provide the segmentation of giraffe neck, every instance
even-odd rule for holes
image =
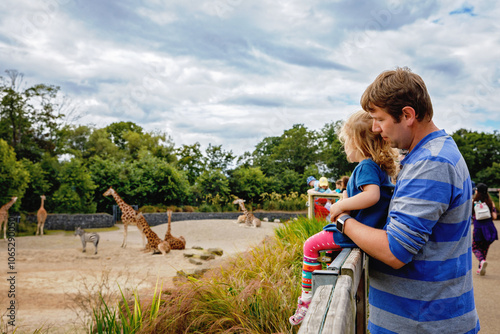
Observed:
[[[168,222],[167,235],[170,235],[171,233],[171,212],[168,212]]]
[[[41,205],[40,209],[44,209],[44,200],[42,197],[41,201]]]
[[[1,211],[8,211],[13,204],[15,203],[16,199],[12,199],[12,200],[0,208]]]
[[[239,202],[241,208],[243,212],[243,214],[247,215],[248,213],[248,211],[245,206],[243,202]]]
[[[133,210],[133,208],[126,203],[124,201],[116,192],[117,191],[113,191],[112,194],[112,195],[116,202],[122,212],[124,212],[131,209]]]

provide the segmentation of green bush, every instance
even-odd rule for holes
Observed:
[[[194,212],[197,210],[192,206],[186,205],[188,206],[185,206],[182,208],[183,212]]]
[[[199,212],[214,212],[212,205],[204,203],[199,206]]]
[[[143,213],[153,213],[160,212],[157,207],[149,205],[147,205],[139,208],[139,211]]]

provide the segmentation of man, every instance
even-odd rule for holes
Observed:
[[[397,68],[396,70],[383,72],[365,91],[361,99],[361,106],[373,117],[373,130],[391,143],[394,148],[404,149],[410,151],[402,162],[390,206],[386,225],[382,231],[367,226],[343,213],[337,217],[337,227],[370,256],[370,281],[369,300],[370,306],[369,329],[372,334],[381,333],[477,333],[480,328],[473,295],[472,274],[471,231],[470,227],[472,187],[469,173],[465,162],[452,138],[436,127],[432,120],[433,114],[432,104],[424,82],[420,77],[407,68]]]

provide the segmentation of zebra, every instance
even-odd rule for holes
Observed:
[[[100,237],[99,238],[99,234],[95,233],[86,233],[85,230],[84,230],[79,227],[77,227],[75,231],[75,235],[79,235],[81,239],[83,247],[83,248],[82,252],[86,252],[86,244],[87,242],[91,242],[94,244],[95,248],[95,253],[93,254],[97,254],[97,249]]]

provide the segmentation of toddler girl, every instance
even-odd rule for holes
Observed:
[[[398,152],[390,147],[390,143],[386,141],[378,134],[372,131],[372,120],[368,112],[361,110],[352,115],[341,128],[339,138],[343,145],[349,162],[359,162],[348,181],[346,190],[349,197],[330,205],[330,215],[333,219],[343,212],[350,211],[353,218],[367,225],[380,228],[384,226],[387,218],[388,208],[394,186],[390,180],[390,176],[395,176],[397,172],[396,160]],[[357,247],[350,239],[336,230],[335,223],[325,226],[323,231],[312,236],[304,244],[304,251],[302,281],[302,293],[298,300],[298,306],[294,315],[289,318],[291,325],[297,325],[303,321],[312,298],[311,288],[312,272],[321,268],[318,258],[320,250],[340,250],[345,247]]]

